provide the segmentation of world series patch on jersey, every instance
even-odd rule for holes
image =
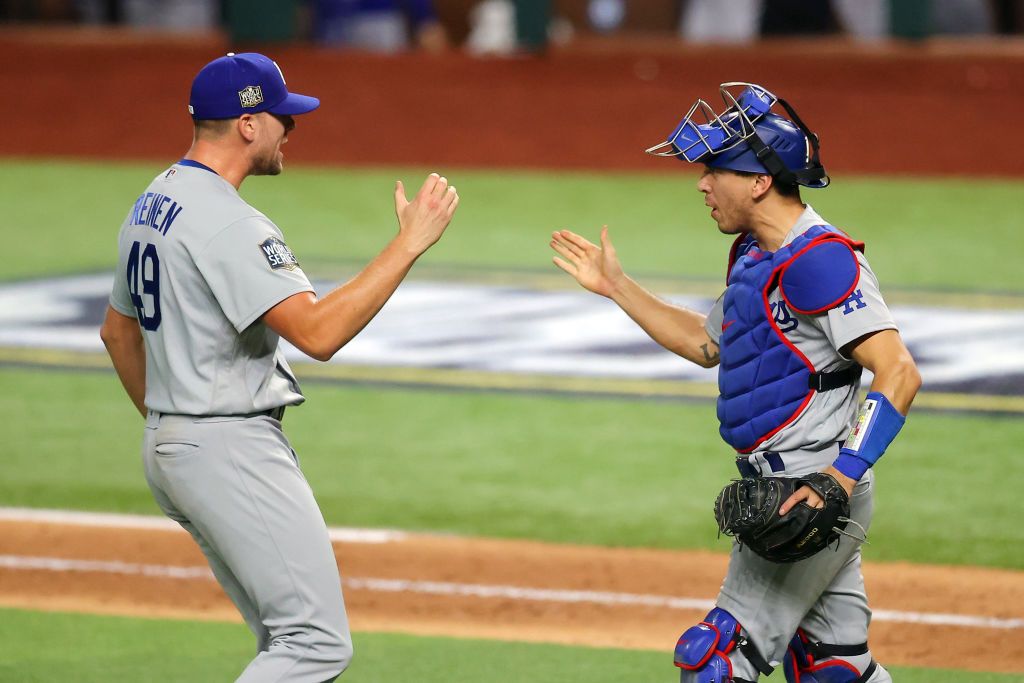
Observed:
[[[265,240],[259,245],[270,267],[275,270],[283,268],[287,270],[293,270],[299,267],[299,263],[293,253],[282,240],[276,237],[270,237]]]

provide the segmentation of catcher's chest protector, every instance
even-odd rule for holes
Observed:
[[[820,314],[844,301],[855,288],[859,275],[859,267],[853,249],[863,250],[863,243],[855,242],[830,226],[814,226],[774,253],[760,250],[749,235],[740,238],[734,246],[724,301],[723,332],[720,341],[719,392],[717,410],[722,438],[740,453],[747,453],[798,417],[815,392],[809,388],[809,377],[815,370],[812,364],[783,333],[775,321],[769,294],[779,287],[785,303],[794,313]]]

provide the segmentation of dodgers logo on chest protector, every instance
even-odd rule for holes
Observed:
[[[774,253],[761,251],[749,234],[739,238],[734,249],[724,301],[723,333],[720,340],[719,395],[717,410],[722,438],[739,452],[748,453],[797,418],[814,395],[808,379],[817,369],[784,334],[797,326],[799,320],[791,314],[817,315],[843,303],[853,292],[859,279],[859,263],[853,250],[863,250],[863,243],[854,241],[831,226],[819,226],[811,228]],[[782,299],[775,305],[769,302],[769,295],[778,288]]]

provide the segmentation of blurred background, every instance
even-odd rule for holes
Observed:
[[[871,648],[908,683],[1006,683],[1024,681],[1024,542],[1019,485],[1024,475],[1024,264],[1020,249],[1024,195],[1024,0],[0,0],[0,90],[5,102],[0,149],[0,637],[0,681],[105,681],[229,680],[248,658],[252,640],[211,582],[206,593],[162,575],[130,576],[132,567],[201,564],[201,559],[155,547],[159,512],[147,489],[137,453],[141,425],[112,372],[97,334],[113,275],[118,227],[140,191],[188,149],[193,133],[187,107],[191,79],[203,65],[227,52],[262,51],[278,61],[290,89],[322,100],[289,137],[282,176],[246,180],[240,194],[277,223],[319,292],[356,273],[393,236],[393,182],[414,190],[429,171],[443,172],[459,188],[461,208],[443,240],[422,258],[382,313],[329,363],[316,364],[288,348],[308,399],[285,423],[329,525],[400,530],[421,545],[349,543],[338,550],[346,586],[359,655],[348,680],[480,681],[602,682],[679,680],[666,652],[717,588],[729,544],[716,536],[710,502],[736,469],[717,431],[715,372],[692,367],[650,342],[612,303],[586,293],[550,263],[549,233],[564,226],[593,238],[606,223],[627,271],[665,298],[702,310],[721,292],[729,239],[718,234],[695,188],[699,168],[643,153],[668,135],[698,97],[720,107],[717,85],[728,80],[759,83],[788,100],[817,135],[833,185],[802,197],[828,219],[860,240],[925,380],[906,427],[878,467],[877,515],[863,557],[875,608]],[[577,606],[551,596],[526,604],[512,593],[489,598],[398,592],[391,602],[372,586],[380,578],[615,592],[648,607]]]
[[[315,91],[325,105],[308,123],[309,134],[294,137],[295,158],[310,162],[454,164],[482,166],[662,170],[639,152],[666,135],[697,96],[716,100],[715,84],[729,80],[758,81],[784,94],[806,118],[830,133],[823,153],[831,171],[989,174],[1021,171],[1021,157],[998,122],[1017,117],[1024,103],[1020,84],[1024,0],[555,0],[3,0],[0,4],[0,60],[4,86],[22,94],[11,123],[17,133],[3,143],[6,153],[155,157],[172,153],[182,143],[156,130],[188,132],[188,119],[181,116],[191,76],[201,64],[226,51],[263,50],[278,58],[293,87]],[[72,117],[64,115],[72,104],[86,104]],[[110,125],[127,119],[144,125]],[[97,127],[85,115],[106,122]]]
[[[878,41],[893,38],[919,39],[943,35],[976,36],[1016,35],[1024,31],[1024,4],[1016,0],[671,0],[349,0],[3,0],[1,17],[6,22],[125,27],[174,33],[223,32],[234,40],[295,41],[383,52],[421,49],[430,52],[459,47],[474,52],[509,53],[522,50],[537,50],[595,37],[676,37],[687,42],[741,44],[776,36],[842,36],[861,41]]]

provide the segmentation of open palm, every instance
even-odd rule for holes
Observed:
[[[560,268],[574,277],[579,284],[590,291],[611,298],[616,285],[624,276],[614,248],[609,238],[607,226],[603,226],[601,233],[601,246],[596,245],[585,238],[568,230],[554,231],[550,245],[560,256],[553,257],[553,262]]]

